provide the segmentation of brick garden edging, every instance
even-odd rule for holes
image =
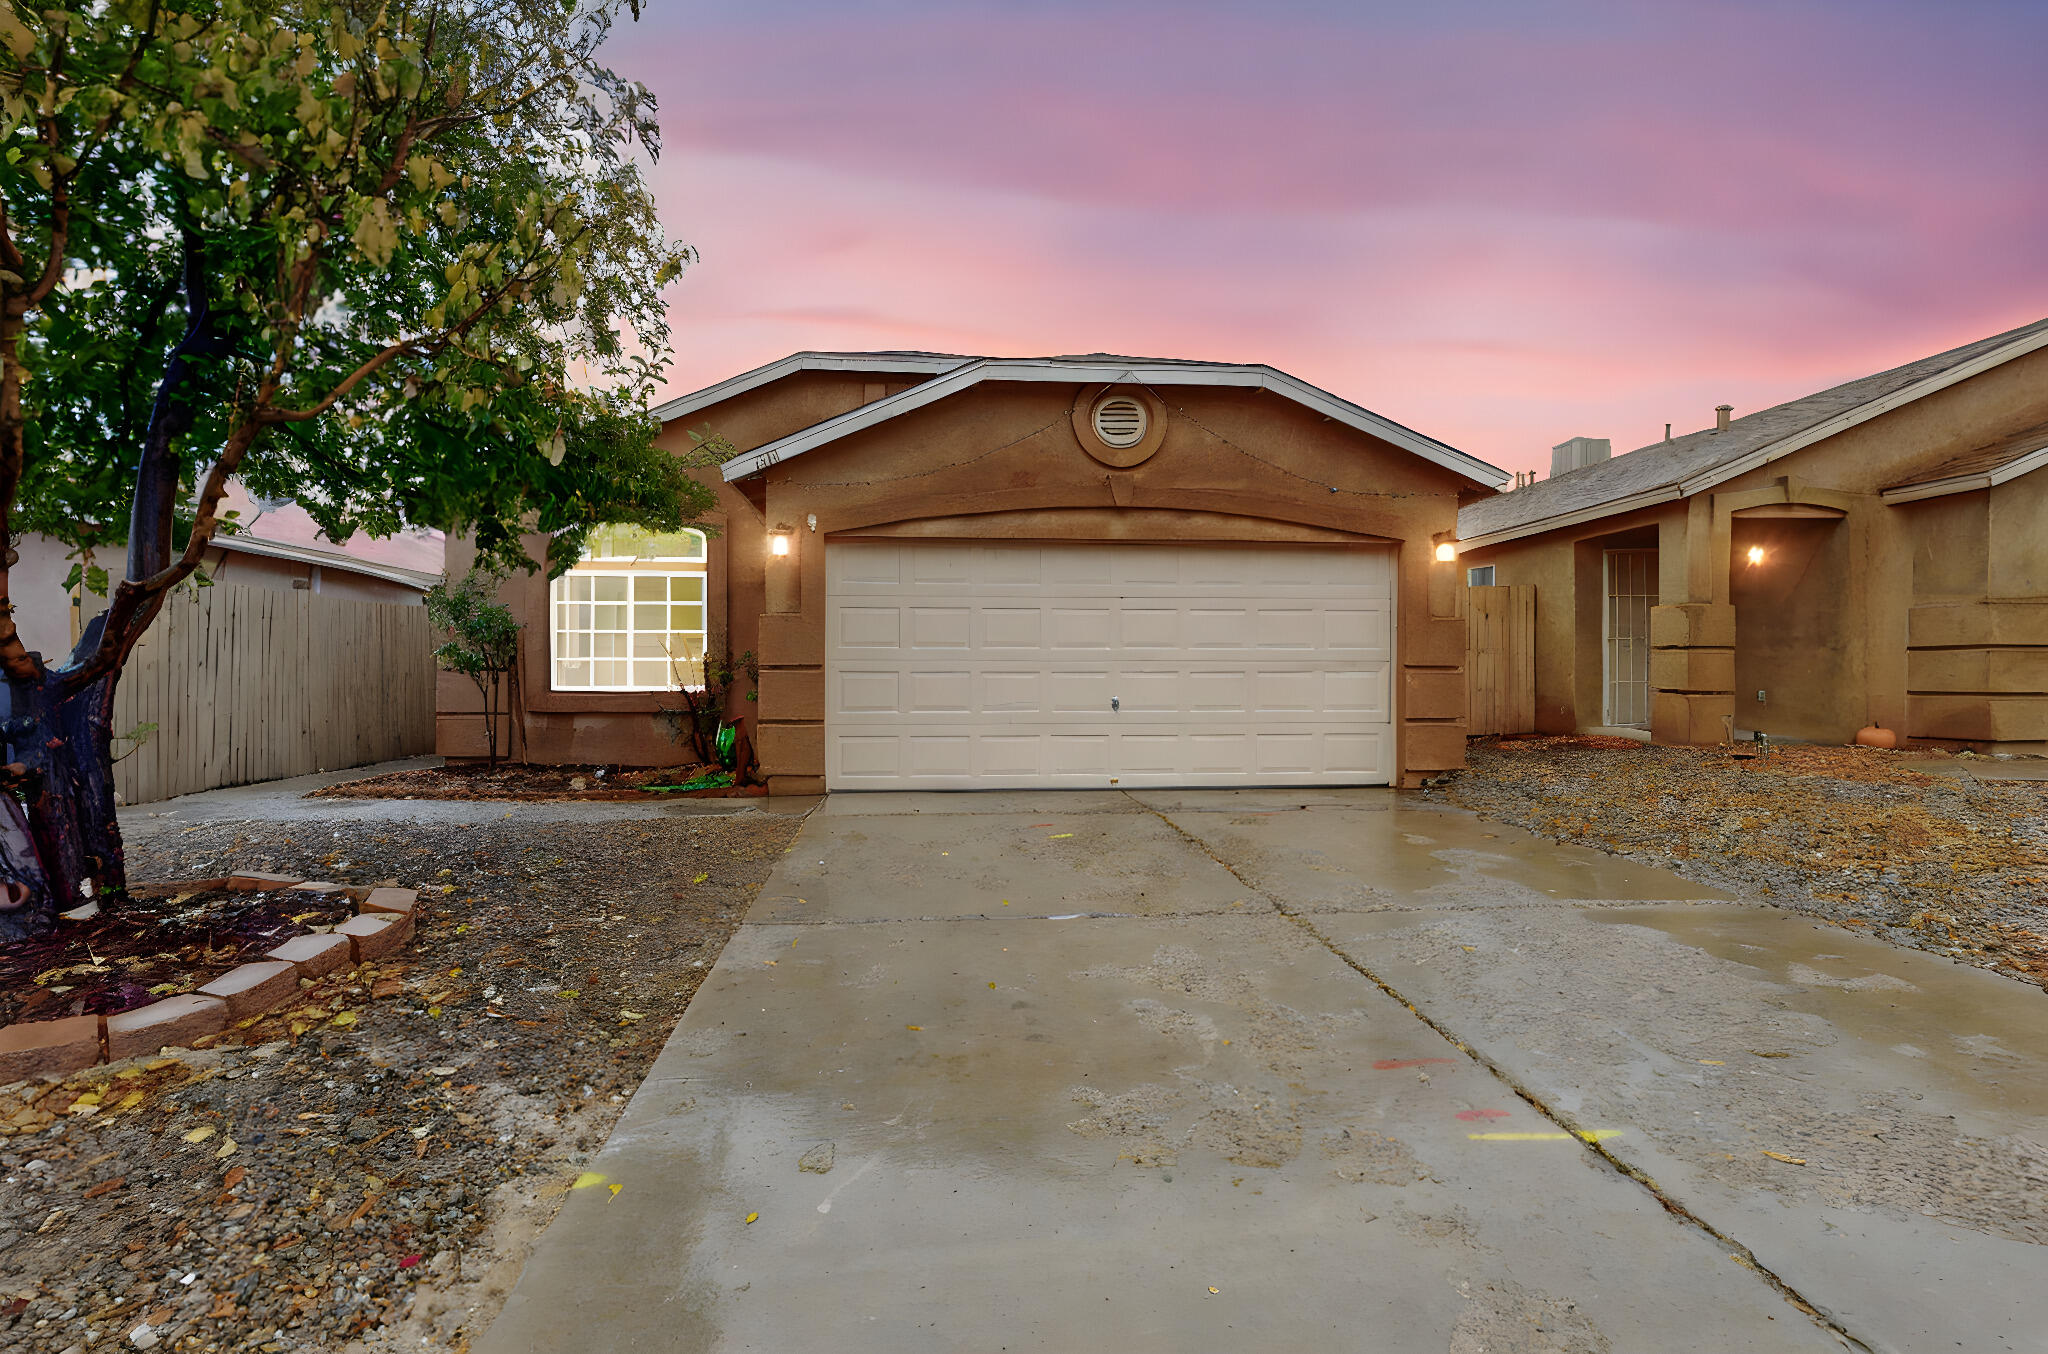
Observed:
[[[48,1074],[67,1075],[94,1065],[155,1052],[166,1046],[187,1046],[239,1022],[297,1001],[300,982],[396,953],[413,934],[419,901],[418,890],[383,886],[348,886],[290,877],[251,873],[185,883],[175,887],[346,894],[356,901],[357,914],[328,933],[303,935],[284,941],[261,960],[245,963],[189,993],[173,995],[113,1016],[85,1015],[0,1026],[0,1085]],[[153,894],[167,891],[164,885],[135,889]]]

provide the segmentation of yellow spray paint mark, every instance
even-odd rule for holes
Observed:
[[[608,1180],[604,1173],[590,1172],[583,1172],[576,1178],[571,1187],[572,1190],[578,1190],[604,1183]]]
[[[1073,837],[1074,833],[1058,833],[1051,836],[1048,840],[1056,840],[1067,839]]]
[[[1506,1131],[1469,1133],[1468,1139],[1478,1141],[1567,1141],[1575,1139],[1596,1142],[1622,1135],[1622,1130],[1586,1130],[1577,1132],[1552,1131],[1538,1132],[1526,1132]]]
[[[907,1031],[922,1032],[923,1028],[921,1025],[910,1024],[905,1027]]]
[[[1725,1065],[1725,1060],[1709,1059],[1698,1060],[1702,1065],[1717,1066],[1721,1066]]]

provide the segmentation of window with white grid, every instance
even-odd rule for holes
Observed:
[[[553,690],[655,691],[702,684],[707,621],[706,540],[700,532],[653,533],[617,525],[593,532],[583,560],[552,584],[551,683]]]

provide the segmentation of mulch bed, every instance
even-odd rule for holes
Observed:
[[[482,764],[465,764],[395,772],[342,783],[311,792],[307,798],[541,801],[633,801],[717,797],[752,797],[766,793],[762,786],[681,789],[687,783],[715,775],[721,768],[705,765],[656,768],[609,766],[567,766],[504,764],[494,769]]]
[[[171,1055],[102,1066],[61,1080],[0,1089],[0,1349],[134,1348],[142,1325],[160,1350],[462,1350],[494,1316],[536,1235],[611,1127],[801,820],[793,815],[742,814],[549,823],[205,822],[133,845],[129,860],[138,878],[210,878],[237,871],[292,873],[356,885],[396,878],[424,894],[418,933],[399,956],[320,980],[290,1007]]]
[[[1500,821],[1666,868],[1690,878],[2048,987],[2048,784],[1933,776],[1925,769],[1946,754],[1786,744],[1763,754],[1749,748],[1595,747],[1590,739],[1473,739],[1467,769],[1430,794]]]
[[[137,890],[143,895],[117,901],[86,921],[61,920],[51,936],[0,946],[0,1025],[84,1014],[114,1014],[145,1005],[164,995],[192,991],[242,963],[259,959],[286,939],[347,921],[356,911],[348,895],[174,888]]]

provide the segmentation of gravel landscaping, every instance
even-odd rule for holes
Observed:
[[[130,850],[136,879],[295,871],[348,884],[400,880],[426,896],[416,938],[390,959],[318,981],[295,1004],[193,1048],[0,1091],[0,1350],[462,1350],[495,1313],[533,1241],[610,1128],[802,819],[748,810],[736,813],[491,824],[362,820],[212,821],[155,833]]]
[[[1609,739],[1511,738],[1473,740],[1466,769],[1430,796],[1542,834],[1674,870],[1683,876],[2048,987],[2048,783],[1978,778],[1947,754],[1793,745],[1757,755],[1745,747],[1704,749],[1656,747]]]

